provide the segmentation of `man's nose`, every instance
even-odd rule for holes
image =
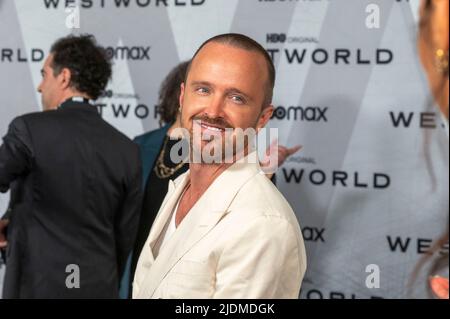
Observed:
[[[210,101],[210,102],[204,111],[210,118],[215,118],[222,117],[224,109],[224,100],[223,98],[219,96],[214,96]]]

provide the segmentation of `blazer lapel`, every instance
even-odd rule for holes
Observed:
[[[140,254],[138,264],[138,269],[142,262],[147,263],[149,262],[153,264],[155,260],[154,247],[155,244],[162,232],[168,220],[171,216],[174,206],[176,205],[177,199],[181,194],[188,180],[188,176],[187,172],[178,177],[175,181],[170,180],[167,193],[156,217],[148,237]],[[142,270],[136,269],[136,274],[147,270]],[[144,281],[148,274],[142,274],[144,277]]]
[[[149,247],[153,254],[153,249],[156,242],[160,236],[166,224],[170,218],[180,196],[189,180],[188,171],[178,177],[175,182],[170,180],[167,194],[164,200],[156,217],[153,225],[150,232],[148,241]]]

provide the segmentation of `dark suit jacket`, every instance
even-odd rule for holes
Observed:
[[[3,144],[0,148],[0,191],[5,192],[13,185],[11,211],[5,216],[11,220],[8,230],[7,266],[3,294],[3,298],[117,298],[119,281],[127,257],[133,246],[140,211],[142,175],[139,150],[134,143],[102,119],[95,107],[88,104],[70,101],[65,103],[57,110],[25,115],[17,118],[11,123]],[[76,271],[68,265],[74,265],[79,268],[80,288],[68,289],[66,283],[76,283]]]
[[[143,173],[142,186],[145,190],[146,182],[158,156],[163,143],[168,131],[172,124],[168,124],[160,128],[136,137],[133,141],[138,144],[140,149],[143,170],[142,171]]]

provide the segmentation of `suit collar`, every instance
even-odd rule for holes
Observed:
[[[259,165],[257,153],[253,152],[246,157],[232,165],[220,175],[216,179],[209,187],[194,206],[192,210],[196,209],[196,206],[201,205],[203,201],[207,206],[209,211],[213,210],[223,212],[227,209],[240,189],[250,178],[259,173],[263,173]],[[164,227],[165,223],[170,216],[170,214],[176,205],[184,189],[190,180],[190,170],[189,170],[177,178],[169,181],[168,190],[166,197],[162,204],[156,221],[162,220],[164,225],[157,225]],[[155,232],[160,233],[163,229],[155,228]]]
[[[190,211],[166,245],[160,252],[153,264],[149,272],[146,276],[149,280],[148,284],[144,287],[146,296],[151,296],[167,274],[180,259],[199,241],[219,223],[222,218],[229,212],[228,208],[240,190],[245,184],[250,179],[261,172],[257,159],[257,155],[255,151],[242,160],[235,163],[220,175],[216,179],[206,191]],[[169,190],[149,235],[149,248],[153,249],[154,245],[161,234],[190,178],[189,171],[169,183]],[[249,164],[247,160],[253,160]]]
[[[169,130],[173,123],[169,123],[164,126],[137,137],[135,139],[136,142],[143,146],[146,146],[156,148],[159,150],[162,144],[162,142],[166,136]],[[160,141],[160,143],[155,143],[155,141]]]
[[[58,107],[58,110],[75,110],[86,111],[94,113],[99,114],[98,110],[96,106],[91,104],[86,101],[82,100],[82,101],[71,99],[69,99],[65,101]]]
[[[161,234],[166,224],[170,218],[175,207],[181,195],[189,180],[189,171],[177,177],[177,183],[171,180],[169,182],[168,191],[155,220],[150,232],[148,241],[151,250],[153,251],[154,246],[156,242]]]

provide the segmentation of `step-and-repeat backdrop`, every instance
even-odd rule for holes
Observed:
[[[407,298],[406,286],[416,263],[448,225],[449,146],[447,126],[437,109],[429,103],[427,83],[418,59],[415,42],[416,38],[419,0],[134,0],[0,0],[0,135],[5,135],[9,123],[16,115],[41,110],[40,96],[36,89],[40,81],[40,69],[51,44],[59,37],[72,33],[92,33],[114,58],[114,76],[104,97],[98,101],[98,108],[106,120],[131,137],[158,127],[156,103],[158,87],[165,76],[176,64],[191,57],[195,50],[204,40],[219,33],[236,32],[247,34],[262,43],[274,60],[278,72],[274,102],[276,109],[270,127],[279,128],[280,143],[289,146],[301,144],[303,149],[288,160],[277,172],[277,185],[293,207],[300,221],[308,252],[308,268],[300,298]],[[413,293],[414,297],[427,297],[425,277],[422,273]],[[4,211],[8,202],[8,194],[0,196],[0,212]]]

